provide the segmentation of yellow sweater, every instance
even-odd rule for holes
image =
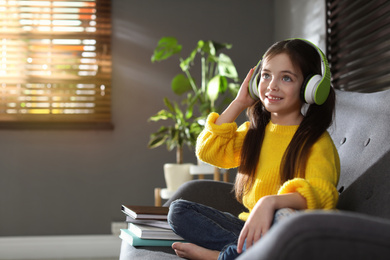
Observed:
[[[241,213],[239,219],[246,220],[258,200],[263,196],[296,192],[300,193],[306,200],[308,209],[331,209],[335,207],[338,199],[338,193],[336,187],[339,179],[340,167],[339,159],[337,151],[331,138],[326,131],[313,146],[309,156],[306,168],[305,179],[299,178],[295,178],[280,185],[280,166],[283,155],[294,134],[299,126],[289,126],[277,125],[270,122],[266,128],[265,135],[256,172],[256,176],[254,185],[251,191],[243,197],[243,204],[250,211]],[[241,150],[245,136],[249,127],[249,122],[245,123],[238,128],[236,123],[229,123],[221,125],[214,124],[219,116],[216,112],[209,115],[205,128],[198,138],[197,142],[196,151],[198,158],[205,162],[220,168],[235,168],[239,166]]]

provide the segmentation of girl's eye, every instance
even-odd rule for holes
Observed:
[[[267,73],[263,73],[262,76],[263,79],[269,79],[270,77],[271,76]]]
[[[287,76],[283,76],[282,80],[283,78],[283,81],[290,82],[292,81],[291,77]]]

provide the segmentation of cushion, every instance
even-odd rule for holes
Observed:
[[[388,173],[390,166],[390,137],[389,133],[390,129],[390,90],[372,93],[361,93],[340,91],[336,90],[337,99],[335,121],[329,132],[339,152],[341,164],[341,170],[340,179],[338,187],[341,192],[338,208],[356,211],[373,215],[390,217],[390,209],[386,209],[382,206],[390,199],[390,193],[386,192],[386,187],[390,187],[390,177]]]

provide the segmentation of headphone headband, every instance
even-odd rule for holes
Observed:
[[[307,78],[302,86],[302,97],[305,102],[309,104],[315,104],[319,105],[323,104],[326,100],[329,94],[330,90],[330,79],[331,75],[329,66],[325,54],[316,45],[309,41],[305,39],[297,38],[290,38],[289,40],[300,40],[305,42],[315,48],[318,53],[320,57],[321,63],[321,75],[313,75]],[[257,65],[255,69],[249,82],[249,92],[250,96],[254,99],[259,99],[257,80],[260,75],[261,63],[261,59]]]

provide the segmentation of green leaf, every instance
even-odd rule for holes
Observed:
[[[177,39],[173,37],[164,37],[159,40],[157,47],[156,47],[152,56],[151,59],[152,62],[165,60],[166,59],[177,53],[179,53],[182,49],[182,45],[178,44]]]
[[[212,41],[199,41],[198,44],[198,48],[200,52],[204,55],[206,54],[214,56],[216,55],[216,51]]]
[[[183,117],[183,113],[180,108],[178,104],[176,103],[174,103],[174,108],[176,116],[176,120],[181,120]]]
[[[169,130],[169,127],[163,126],[161,126],[158,131],[151,135],[151,136],[155,137],[157,136],[166,135]]]
[[[164,99],[164,103],[172,113],[176,113],[175,112],[174,108],[171,103],[168,99],[169,98],[164,98],[163,101]]]
[[[203,129],[203,125],[202,127],[199,123],[195,122],[193,123],[192,123],[190,127],[190,131],[192,134],[194,139],[198,138],[197,137]]]
[[[224,93],[227,89],[228,83],[226,77],[219,75],[215,76],[209,81],[209,82],[207,86],[207,95],[209,99],[212,104],[212,106],[217,99],[218,99],[219,93]]]
[[[193,105],[195,104],[190,104],[187,109],[185,116],[185,118],[186,120],[190,119],[193,115]]]
[[[167,144],[168,150],[172,150],[179,144],[180,146],[180,142],[179,133],[177,130],[173,129],[172,130],[170,134],[170,138],[168,140]]]
[[[218,70],[220,75],[225,76],[232,79],[237,80],[238,80],[238,74],[234,65],[232,61],[229,56],[225,55],[226,54],[221,53],[218,58]]]
[[[182,94],[191,90],[192,90],[191,84],[188,78],[183,74],[177,74],[173,79],[171,83],[171,86],[174,93],[178,95],[182,95]]]
[[[207,86],[207,95],[212,104],[215,100],[217,100],[219,93],[221,78],[221,77],[222,76],[218,75],[214,77],[209,81],[209,82]]]
[[[166,110],[162,110],[160,111],[156,114],[155,115],[150,117],[149,120],[149,121],[153,121],[155,122],[161,120],[167,120],[169,118],[173,118],[173,115],[169,112]]]
[[[152,138],[151,138],[148,144],[148,148],[152,149],[158,147],[162,145],[166,142],[167,136],[158,136],[160,137]]]
[[[228,88],[228,82],[225,76],[220,76],[220,80],[219,91],[221,93],[225,93]]]
[[[197,46],[195,50],[197,51],[201,51],[204,47],[205,45],[205,41],[201,40],[199,40],[197,44]]]
[[[217,52],[223,49],[230,49],[232,48],[232,44],[226,43],[220,43],[213,41],[213,44],[216,50],[216,52]]]

